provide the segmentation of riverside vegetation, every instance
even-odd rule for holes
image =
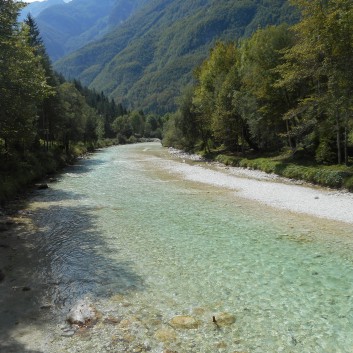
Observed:
[[[135,142],[141,131],[139,124],[144,123],[143,134],[147,137],[161,137],[160,119],[152,115],[145,116],[142,111],[128,111],[121,105],[107,98],[104,94],[85,88],[77,81],[68,82],[60,75],[53,71],[51,63],[44,46],[34,19],[29,15],[24,23],[18,23],[17,19],[23,3],[12,1],[0,1],[0,7],[0,106],[0,199],[1,203],[15,196],[17,192],[35,181],[73,161],[80,155],[99,147],[121,142]]]
[[[352,113],[353,67],[353,4],[347,0],[335,0],[331,2],[294,0],[290,3],[301,11],[301,20],[291,27],[285,24],[258,29],[251,37],[231,42],[217,42],[207,58],[194,72],[195,83],[185,88],[179,100],[179,108],[162,116],[150,113],[146,116],[142,110],[128,111],[119,103],[92,89],[85,88],[76,80],[70,82],[54,72],[34,20],[29,16],[23,25],[16,21],[23,4],[12,1],[1,1],[0,60],[1,103],[0,120],[0,176],[1,182],[0,201],[10,199],[21,188],[72,160],[78,155],[107,144],[134,142],[140,137],[163,138],[163,144],[201,153],[227,164],[260,169],[292,178],[301,179],[327,186],[353,189],[352,155],[353,151]]]
[[[353,87],[353,2],[346,0],[335,0],[331,2],[294,0],[290,2],[301,10],[301,20],[292,27],[284,24],[257,30],[250,38],[228,43],[218,41],[209,56],[195,71],[196,83],[187,89],[180,101],[179,110],[171,116],[165,127],[164,144],[193,151],[201,151],[223,163],[262,170],[331,187],[344,187],[353,191],[353,171],[352,167],[353,139],[352,99]]]

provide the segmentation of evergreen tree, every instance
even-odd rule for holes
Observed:
[[[0,7],[0,88],[0,137],[7,148],[14,147],[19,147],[23,150],[32,144],[36,135],[36,125],[38,108],[45,98],[51,94],[50,86],[46,83],[45,71],[42,66],[40,58],[36,56],[36,54],[32,47],[28,44],[29,32],[27,27],[20,27],[17,21],[18,14],[23,5],[17,2],[1,0]]]

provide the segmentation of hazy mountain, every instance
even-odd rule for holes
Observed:
[[[64,0],[48,0],[44,1],[38,1],[30,3],[22,10],[19,17],[19,21],[23,21],[27,16],[30,12],[33,17],[37,17],[42,11],[54,5],[63,4],[65,3]]]
[[[164,112],[175,108],[175,99],[180,93],[180,89],[192,80],[192,71],[207,56],[210,49],[218,39],[233,40],[250,34],[260,27],[283,22],[294,22],[298,16],[285,0],[195,0],[191,1],[179,0],[151,0],[130,17],[124,24],[104,35],[101,39],[90,44],[57,62],[55,68],[68,77],[78,78],[91,87],[105,92],[118,101],[123,101],[133,107],[160,112]]]
[[[97,40],[110,30],[125,21],[138,6],[146,2],[146,0],[73,0],[68,3],[58,0],[48,0],[60,2],[57,5],[48,7],[41,11],[36,17],[36,21],[40,30],[49,55],[54,61],[67,54],[83,46],[92,41]]]

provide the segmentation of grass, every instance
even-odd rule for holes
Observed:
[[[339,189],[343,188],[353,192],[353,167],[338,165],[327,166],[314,164],[307,161],[297,161],[286,158],[280,158],[280,156],[253,158],[248,158],[220,153],[207,154],[207,158],[209,158],[229,166],[260,170],[269,173],[273,173],[290,179],[301,180],[318,185]]]

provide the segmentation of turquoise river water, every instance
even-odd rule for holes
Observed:
[[[11,255],[20,268],[13,268],[7,280],[11,282],[11,293],[3,292],[1,315],[0,352],[52,353],[57,352],[122,352],[185,353],[198,352],[255,353],[260,352],[309,353],[353,353],[353,241],[352,226],[278,210],[238,198],[228,190],[181,180],[177,174],[158,168],[156,161],[169,157],[163,148],[155,143],[113,147],[99,152],[65,171],[49,189],[36,192],[22,213],[27,222],[17,231],[24,247]],[[92,303],[100,314],[97,324],[66,337],[65,318],[70,308],[83,297]],[[194,329],[173,328],[169,321],[177,315],[188,315],[199,321],[199,327]],[[232,325],[219,327],[212,322],[212,317],[226,312],[237,318]],[[15,290],[26,285],[32,290]]]

